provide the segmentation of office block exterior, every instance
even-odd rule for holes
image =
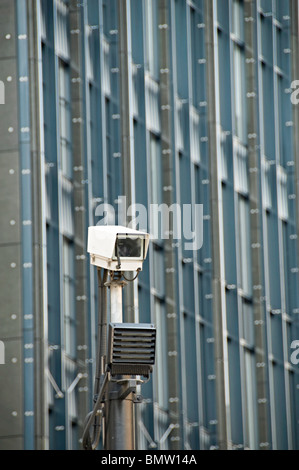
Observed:
[[[124,290],[124,321],[154,323],[157,328],[157,360],[150,382],[142,387],[143,403],[136,408],[136,442],[139,449],[299,449],[299,371],[293,342],[299,340],[299,261],[298,257],[299,185],[299,106],[294,101],[294,81],[299,79],[298,0],[82,0],[2,0],[0,6],[0,79],[5,87],[5,104],[0,104],[0,223],[0,338],[5,346],[5,365],[1,365],[0,449],[79,449],[86,414],[91,410],[95,363],[98,298],[97,274],[87,255],[87,227],[112,218],[102,210],[113,206],[118,222],[130,222],[123,214],[132,203],[150,209],[151,204],[179,205],[187,215],[197,204],[203,207],[203,243],[199,250],[189,246],[192,227],[180,219],[182,238],[175,238],[178,226],[152,241],[144,267],[136,282]]]

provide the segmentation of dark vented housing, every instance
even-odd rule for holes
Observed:
[[[111,375],[138,375],[149,376],[155,361],[156,328],[150,324],[142,324],[122,323],[116,324],[114,323],[109,325],[109,349],[108,362],[110,369]]]

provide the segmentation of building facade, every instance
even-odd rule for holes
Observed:
[[[180,206],[195,225],[194,207],[202,205],[203,246],[190,246],[192,228],[182,217],[150,243],[148,258],[137,281],[125,290],[124,321],[154,322],[158,330],[156,364],[150,382],[142,387],[143,402],[136,409],[136,441],[139,449],[299,449],[299,373],[296,349],[299,339],[299,201],[299,105],[295,100],[299,68],[298,0],[83,0],[2,0],[0,4],[0,72],[2,96],[0,102],[0,223],[0,338],[5,348],[5,364],[0,365],[0,449],[80,449],[84,420],[91,408],[95,365],[97,310],[97,277],[86,253],[88,226],[106,222],[131,222],[127,209],[134,204],[150,209],[151,205]],[[154,231],[149,217],[145,228]]]

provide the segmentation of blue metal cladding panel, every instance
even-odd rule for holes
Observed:
[[[46,2],[44,6],[46,8],[47,36],[42,48],[43,54],[43,83],[44,115],[44,141],[47,172],[47,194],[50,211],[47,228],[48,290],[48,339],[51,352],[49,362],[49,370],[60,390],[62,389],[62,366],[61,353],[62,343],[61,320],[61,295],[60,270],[61,266],[60,251],[59,214],[59,190],[58,171],[59,167],[58,150],[58,107],[57,93],[58,81],[58,59],[55,54],[55,34],[57,26],[56,9],[56,4]],[[49,411],[49,448],[55,450],[64,450],[66,445],[65,424],[65,399],[55,394],[53,407]]]
[[[184,99],[185,145],[181,153],[179,173],[174,193],[180,196],[180,204],[192,202],[190,179],[194,176],[195,202],[204,204],[204,245],[195,257],[182,265],[179,251],[176,260],[180,268],[176,278],[177,286],[181,288],[180,303],[184,316],[179,334],[184,348],[183,375],[192,377],[190,400],[182,411],[189,422],[199,423],[209,435],[209,445],[216,445],[217,424],[215,391],[212,300],[211,295],[212,275],[209,179],[207,105],[206,100],[204,28],[202,24],[202,0],[192,2],[197,6],[192,47],[192,80],[190,80],[187,58],[188,31],[186,14],[187,2],[176,0],[174,21],[177,49],[171,44],[170,59],[178,64],[177,81],[179,96]],[[89,180],[85,187],[87,212],[91,209],[89,197],[104,198],[104,185],[108,186],[108,200],[116,209],[115,200],[122,192],[120,145],[119,109],[118,60],[117,1],[88,0],[87,4],[80,6],[82,18],[81,30],[86,31],[87,24],[94,26],[91,38],[95,77],[91,83],[87,76],[85,51],[87,36],[82,34],[84,96],[83,97],[85,151],[86,159],[84,181]],[[52,99],[56,94],[54,35],[53,7],[48,4],[47,17],[47,40],[43,48],[45,124],[45,140],[51,213],[47,235],[48,253],[49,341],[54,348],[49,368],[58,385],[61,385],[61,352],[59,258],[59,231],[56,102]],[[138,114],[135,118],[134,133],[136,202],[148,207],[148,176],[146,148],[144,69],[144,13],[140,0],[131,0],[133,62],[137,65],[138,99]],[[229,351],[232,432],[234,444],[240,444],[243,440],[242,420],[238,309],[238,297],[236,289],[226,292],[227,325],[230,336]],[[230,54],[230,30],[228,1],[217,0],[220,83],[220,122],[225,131],[231,131],[232,124],[231,93],[231,75],[227,58]],[[275,143],[273,138],[274,118],[273,98],[274,94],[272,33],[273,29],[272,19],[264,16],[261,22],[263,42],[263,88],[260,92],[266,112],[264,117],[266,157],[275,161]],[[298,245],[295,225],[295,203],[289,199],[290,220],[284,226],[284,256],[287,266],[286,272],[287,310],[294,322],[290,328],[290,339],[298,339],[298,323],[295,311],[299,309],[298,273],[290,271],[298,265]],[[237,284],[235,230],[232,145],[232,136],[229,136],[227,149],[228,163],[227,183],[223,185],[224,251],[230,255],[225,258],[225,275],[228,284]],[[31,207],[32,196],[30,139],[29,104],[29,84],[19,81],[20,109],[20,156],[22,163],[22,219],[32,220]],[[281,163],[288,172],[288,194],[295,193],[292,160],[292,127],[284,124],[292,118],[289,96],[283,92],[289,85],[290,63],[288,54],[277,57],[283,74],[279,84],[280,108]],[[279,447],[286,448],[286,420],[283,363],[283,340],[280,316],[271,317],[272,351],[277,362],[273,374],[275,414],[279,428],[277,436]],[[32,231],[30,224],[23,227],[23,281],[24,345],[33,344],[33,324]],[[268,216],[268,235],[264,241],[269,252],[270,292],[272,308],[281,306],[278,251],[277,214],[275,196],[274,207]],[[24,351],[25,411],[26,448],[34,448],[34,418],[32,414],[34,402],[34,373],[32,359],[33,350],[27,347]],[[50,413],[50,447],[56,449],[65,447],[65,403],[63,399],[56,399],[54,408]],[[197,166],[191,162],[189,141],[190,81],[194,89],[193,103],[200,115],[200,161]],[[16,0],[18,15],[18,30],[19,76],[28,76],[27,38],[21,38],[26,32],[26,0]],[[140,321],[150,321],[151,287],[148,259],[139,278]],[[98,60],[102,32],[110,46],[109,63],[111,78],[111,93],[106,96],[100,80],[102,61]],[[265,13],[269,13],[275,3],[277,16],[281,22],[288,13],[289,2],[279,0],[275,2],[265,0],[260,2]],[[295,369],[292,373],[291,403],[295,416],[298,406],[298,374]],[[144,422],[153,436],[154,406],[148,402],[143,416]],[[201,387],[198,394],[196,374],[192,374],[197,347],[200,351]],[[185,432],[192,448],[198,447],[199,437],[198,428],[195,424],[191,433]],[[287,48],[290,40],[284,27],[277,40],[281,48]],[[153,396],[152,382],[143,387],[143,395],[151,401]],[[298,444],[298,424],[293,420],[294,442]],[[163,275],[163,268],[159,265],[154,274],[157,280]],[[108,174],[104,174],[104,157],[108,160]],[[202,414],[198,407],[198,395],[202,395]],[[163,286],[161,281],[157,292],[163,299]],[[194,291],[197,287],[199,306],[195,305]],[[102,153],[104,138],[107,144],[107,156]],[[273,195],[278,190],[273,174]],[[198,271],[194,271],[194,258],[198,262]],[[199,322],[195,321],[196,307],[200,318]],[[89,312],[95,299],[90,297]],[[184,257],[189,258],[190,252],[183,252]],[[92,221],[87,218],[86,229]],[[199,328],[199,342],[195,329]],[[91,178],[87,170],[91,166]]]
[[[35,438],[34,413],[35,409],[34,354],[34,315],[33,282],[33,257],[32,248],[33,244],[32,227],[32,184],[31,163],[30,128],[29,83],[28,79],[29,75],[28,44],[27,17],[27,2],[24,0],[15,1],[16,8],[18,45],[17,48],[18,55],[19,111],[19,135],[21,168],[21,196],[22,204],[21,208],[23,225],[22,228],[22,275],[23,331],[23,339],[24,343],[23,347],[24,373],[23,377],[24,383],[24,448],[32,451],[35,447]],[[28,80],[24,80],[25,76]]]
[[[186,3],[183,1],[176,1],[175,6],[175,20],[176,42],[176,49],[178,65],[176,80],[177,80],[177,91],[179,96],[183,99],[188,99],[188,79],[187,81],[188,73],[187,50],[187,38],[186,29],[187,25],[186,21]],[[186,73],[182,73],[183,70]]]
[[[144,64],[144,53],[143,30],[143,6],[141,0],[131,0],[131,12],[132,34],[132,56],[134,64]]]
[[[228,345],[228,358],[230,366],[229,369],[229,377],[230,397],[231,429],[232,441],[234,445],[243,445],[244,440],[243,435],[243,427],[242,404],[241,388],[240,365],[240,354],[239,341],[237,337],[237,340],[229,340]]]
[[[220,92],[219,96],[220,102],[220,115],[221,125],[224,131],[231,131],[232,125],[231,95],[232,91],[232,84],[230,71],[230,67],[228,67],[228,59],[230,56],[230,38],[229,33],[224,30],[218,30],[218,45],[219,51],[218,55],[219,59],[219,67],[220,73],[219,82]]]

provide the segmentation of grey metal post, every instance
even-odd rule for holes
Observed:
[[[291,33],[292,43],[291,48],[293,52],[292,57],[292,80],[298,80],[299,78],[299,12],[299,6],[297,0],[291,0],[290,6],[291,16]],[[296,194],[296,207],[297,229],[298,232],[299,228],[299,135],[298,131],[299,125],[299,104],[295,104],[293,107],[293,120],[294,124],[293,127],[294,131],[293,135],[294,143],[295,176]]]
[[[105,450],[135,450],[135,427],[134,404],[134,398],[135,390],[129,387],[123,380],[126,377],[119,377],[122,381],[121,383],[113,382],[109,382],[106,398],[105,415],[105,440],[104,444]],[[114,279],[104,285],[110,288],[110,302],[111,308],[110,319],[111,323],[123,323],[122,312],[122,289],[127,283],[119,279]]]
[[[123,183],[123,194],[126,198],[126,207],[123,208],[124,212],[124,225],[128,223],[127,216],[127,209],[135,203],[135,177],[134,154],[134,140],[133,119],[131,111],[132,103],[132,80],[131,65],[132,61],[131,52],[131,33],[130,28],[131,24],[130,17],[130,2],[127,0],[118,1],[119,55],[119,75],[120,97],[121,142],[122,167]],[[135,308],[136,310],[134,290],[138,287],[131,283],[126,290],[124,298],[124,313],[126,322],[136,322],[136,317]]]
[[[170,207],[175,201],[175,197],[173,189],[174,185],[174,161],[172,143],[172,135],[171,78],[170,73],[163,73],[160,71],[171,70],[170,51],[171,53],[170,40],[170,27],[159,29],[159,43],[160,47],[159,62],[160,74],[159,78],[160,82],[160,106],[163,111],[161,114],[161,144],[163,157],[162,180],[162,186],[168,188],[167,191],[163,191],[163,203]],[[178,322],[176,313],[177,309],[176,305],[177,299],[176,295],[175,274],[175,252],[173,246],[173,221],[170,221],[169,237],[164,240],[165,252],[165,302],[167,321],[167,350],[177,352],[179,348],[178,339]],[[168,355],[168,366],[167,375],[169,394],[169,411],[172,428],[169,444],[171,450],[178,450],[181,446],[180,405],[179,367],[177,354]],[[171,17],[170,4],[169,0],[160,0],[158,3],[158,21],[160,25],[168,25]]]
[[[261,195],[260,180],[260,172],[250,172],[249,176],[250,198],[251,228],[251,246],[254,246],[251,251],[252,267],[252,282],[254,286],[259,286],[263,285],[262,261],[262,236],[261,217],[259,207]],[[258,436],[259,442],[264,444],[269,442],[269,419],[268,412],[269,394],[267,380],[268,371],[267,366],[260,368],[256,368],[257,398],[259,400],[258,413]],[[264,315],[264,308],[260,290],[256,289],[253,292],[254,324],[255,341],[256,349],[255,354],[257,363],[267,363],[266,352],[266,327]],[[257,91],[258,85],[258,81],[256,60],[252,60],[257,54],[255,42],[256,28],[256,22],[245,22],[246,64],[246,82],[247,92]],[[259,168],[259,150],[258,123],[256,117],[258,114],[258,98],[247,100],[247,132],[251,137],[248,149],[249,168]],[[254,2],[247,0],[244,4],[244,13],[246,18],[255,18],[256,14],[256,6]]]
[[[127,397],[123,398],[121,396],[121,385],[111,382],[110,381],[108,389],[108,397],[106,403],[105,416],[106,414],[105,423],[105,450],[135,450],[135,431],[134,408],[134,395],[132,391]]]
[[[207,89],[208,97],[209,152],[210,168],[210,194],[212,229],[212,248],[213,270],[213,307],[215,350],[216,399],[217,408],[218,434],[218,440],[219,450],[226,450],[228,447],[228,425],[226,411],[225,382],[224,353],[223,319],[220,314],[222,307],[221,264],[221,260],[219,214],[219,196],[218,177],[217,154],[217,103],[215,91],[216,89],[215,53],[214,19],[215,21],[214,2],[205,2],[206,47],[207,57],[207,82],[209,85]]]

